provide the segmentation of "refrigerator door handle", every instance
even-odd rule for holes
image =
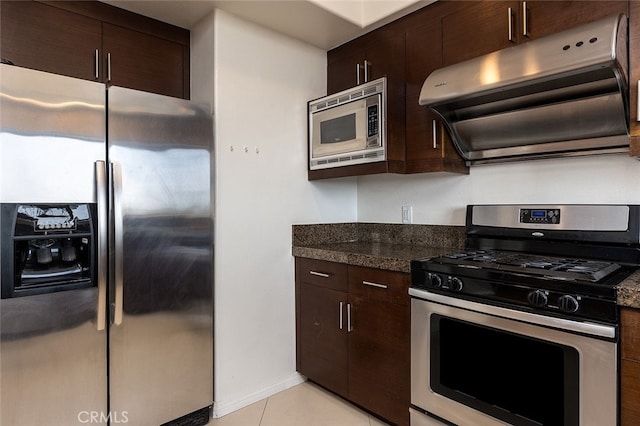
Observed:
[[[97,236],[97,283],[98,293],[97,316],[96,322],[98,331],[104,330],[106,325],[106,314],[107,268],[108,214],[106,172],[106,166],[104,161],[95,161],[95,176],[96,188],[98,229]]]
[[[115,291],[114,298],[114,314],[113,321],[115,325],[121,325],[123,318],[123,219],[121,202],[122,196],[122,177],[121,164],[113,162],[110,163],[111,171],[113,202],[114,246],[114,287]]]

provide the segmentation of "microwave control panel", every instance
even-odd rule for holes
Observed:
[[[367,107],[367,137],[370,138],[378,135],[379,131],[379,118],[378,105],[376,104]]]

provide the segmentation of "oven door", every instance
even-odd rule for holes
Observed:
[[[411,289],[412,300],[411,347],[411,401],[413,406],[459,425],[594,425],[615,425],[617,421],[617,327],[561,319],[493,306]]]

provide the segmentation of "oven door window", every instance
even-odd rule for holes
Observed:
[[[431,380],[430,387],[435,392],[513,425],[578,425],[579,417],[579,354],[575,348],[433,314],[431,318]]]

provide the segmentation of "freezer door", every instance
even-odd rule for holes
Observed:
[[[0,203],[96,203],[94,162],[106,158],[105,138],[105,85],[97,83],[1,64],[0,66]]]
[[[126,413],[130,424],[156,426],[211,405],[213,401],[213,381],[212,228],[210,155],[213,128],[210,113],[187,101],[112,86],[108,91],[108,109],[109,159],[111,167],[112,205],[112,290],[110,296],[114,321],[110,329],[110,399],[112,412]]]
[[[86,288],[0,299],[0,425],[79,425],[91,417],[107,416],[107,389],[106,334],[103,317],[100,322],[97,314],[105,309],[98,309],[99,287],[95,282]],[[0,203],[96,203],[96,161],[105,159],[105,85],[0,64]],[[0,278],[12,280],[12,274],[3,269],[12,264],[15,215],[0,219]]]

